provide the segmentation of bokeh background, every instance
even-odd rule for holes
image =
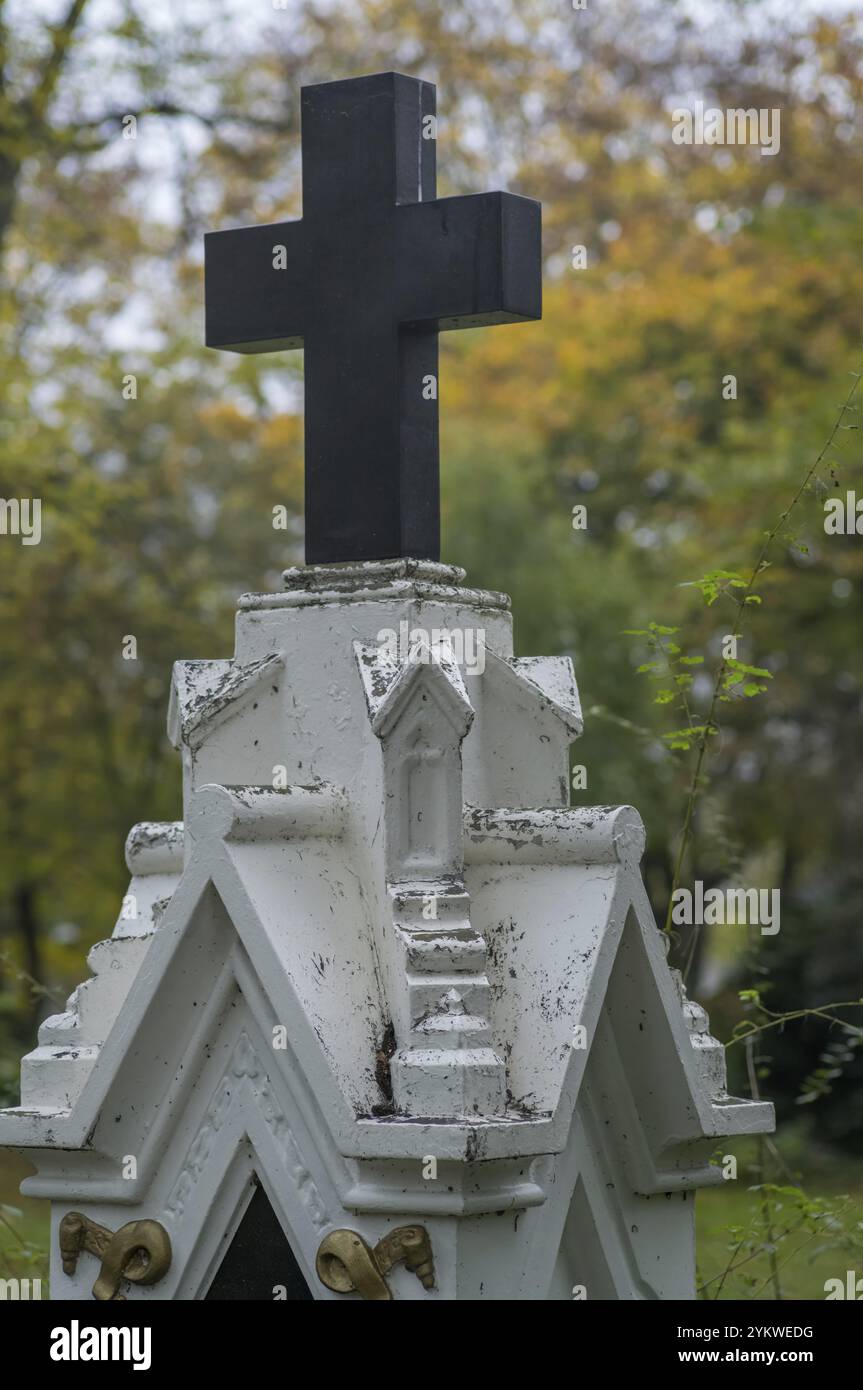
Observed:
[[[856,4],[658,0],[458,0],[0,0],[0,347],[5,405],[0,431],[0,497],[42,497],[42,544],[0,536],[0,1097],[15,1104],[19,1056],[84,974],[86,947],[111,932],[126,883],[122,844],[133,822],[179,815],[181,773],[164,731],[172,661],[230,655],[236,595],[278,585],[281,568],[302,559],[302,355],[239,358],[202,348],[202,232],[300,215],[299,85],[393,68],[438,82],[440,194],[504,187],[544,201],[545,307],[542,323],[442,336],[441,397],[444,558],[513,597],[518,652],[572,654],[588,718],[573,759],[588,775],[574,801],[636,804],[650,831],[645,867],[658,919],[664,922],[694,754],[661,737],[684,717],[643,671],[650,644],[625,632],[665,624],[684,653],[703,657],[686,692],[693,721],[703,714],[733,615],[726,590],[709,606],[692,582],[713,569],[748,575],[759,548],[822,450],[863,360],[863,24]],[[738,1147],[739,1178],[699,1198],[699,1269],[705,1297],[824,1297],[824,1280],[860,1269],[863,1103],[860,995],[863,537],[824,535],[824,490],[863,488],[858,435],[844,427],[774,543],[739,656],[771,673],[764,693],[722,702],[681,881],[782,888],[781,930],[775,937],[719,926],[673,944],[728,1051],[733,1087],[777,1101],[777,1141]],[[773,158],[755,148],[673,144],[671,111],[699,100],[713,107],[779,109],[782,147]],[[16,1195],[25,1166],[0,1153],[0,1274],[45,1271],[46,1208]],[[763,1029],[747,1045],[730,1040],[746,1021]],[[588,529],[573,531],[572,508],[587,505]],[[273,529],[273,507],[287,507],[288,530]],[[572,269],[575,245],[586,247],[587,268]],[[137,661],[122,659],[127,636],[137,638]],[[737,377],[737,399],[722,398],[727,375]]]

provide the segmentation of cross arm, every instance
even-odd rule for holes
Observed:
[[[454,329],[541,318],[541,206],[537,201],[501,191],[401,205],[397,210],[397,299],[401,323],[434,323],[440,329]]]
[[[205,238],[206,345],[249,354],[302,347],[308,315],[309,282],[305,225],[301,220],[208,233]]]

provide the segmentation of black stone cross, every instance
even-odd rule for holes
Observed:
[[[438,331],[540,318],[541,314],[540,204],[505,192],[437,199],[435,195],[435,87],[394,72],[302,88],[303,218],[296,221],[210,233],[205,237],[207,346],[249,353],[305,348],[306,559],[308,563],[396,558],[439,559]]]

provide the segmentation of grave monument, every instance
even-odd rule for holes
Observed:
[[[466,586],[464,571],[439,562],[437,336],[441,330],[540,317],[540,206],[507,193],[436,198],[434,87],[390,73],[303,89],[303,216],[300,221],[212,233],[206,240],[207,344],[239,352],[305,348],[307,566],[286,571],[284,592],[240,597],[232,658],[176,663],[167,726],[184,765],[182,822],[135,825],[125,847],[131,881],[114,934],[89,952],[91,976],[39,1030],[38,1046],[23,1060],[21,1105],[0,1113],[0,1142],[26,1153],[36,1169],[24,1190],[52,1201],[52,1299],[557,1300],[694,1298],[694,1190],[723,1180],[713,1157],[733,1136],[771,1128],[772,1107],[727,1095],[723,1050],[667,960],[639,872],[644,826],[631,807],[570,808],[569,747],[583,729],[578,690],[568,657],[515,657],[508,597]]]

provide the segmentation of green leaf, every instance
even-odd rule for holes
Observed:
[[[760,991],[756,988],[749,988],[738,991],[738,997],[742,1002],[753,1003],[757,1005],[761,1003]]]
[[[770,679],[772,678],[772,674],[769,670],[744,663],[734,658],[727,658],[725,663],[728,668],[742,674],[746,674],[755,675]]]
[[[669,731],[662,735],[663,740],[668,744],[670,749],[679,749],[686,752],[691,748],[694,741],[704,738],[709,733],[716,733],[715,729],[708,730],[708,726],[702,724]]]

